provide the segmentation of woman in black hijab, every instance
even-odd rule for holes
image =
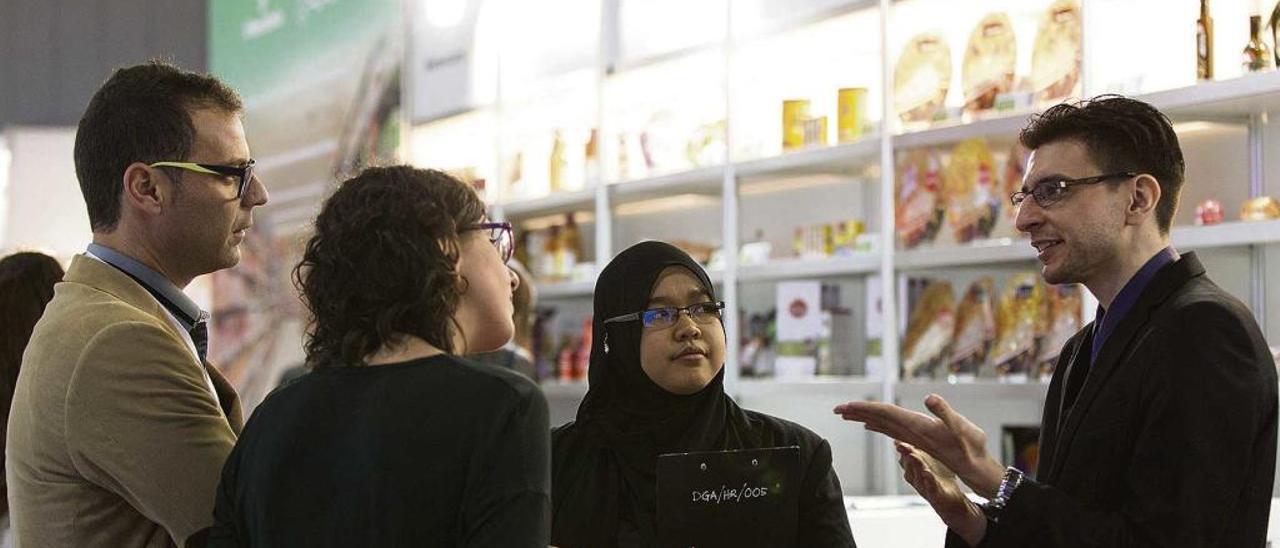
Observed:
[[[553,430],[553,500],[552,544],[561,548],[654,546],[656,539],[656,463],[659,454],[793,446],[800,446],[801,483],[797,547],[854,546],[828,442],[800,425],[741,408],[723,391],[723,370],[726,342],[721,316],[723,304],[716,301],[713,285],[702,267],[681,250],[663,242],[649,241],[632,246],[617,256],[601,273],[594,292],[593,342],[589,372],[590,387],[574,421]]]

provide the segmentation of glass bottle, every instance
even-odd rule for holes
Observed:
[[[1260,35],[1261,25],[1261,15],[1251,15],[1250,20],[1250,39],[1243,50],[1242,55],[1242,67],[1247,72],[1260,72],[1271,68],[1273,59],[1270,49],[1261,39]]]
[[[1197,80],[1209,80],[1213,78],[1213,22],[1209,12],[1209,0],[1200,0],[1200,15],[1197,21]]]

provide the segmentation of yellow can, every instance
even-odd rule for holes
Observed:
[[[805,143],[805,122],[809,116],[809,101],[804,99],[796,100],[783,100],[782,118],[782,150],[795,150],[803,147]]]
[[[864,131],[864,122],[866,118],[867,88],[840,88],[838,92],[838,114],[837,118],[838,134],[838,142],[843,143],[850,142],[861,138]]]

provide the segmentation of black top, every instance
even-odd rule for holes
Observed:
[[[703,389],[693,394],[677,395],[659,387],[642,369],[640,354],[642,329],[639,321],[604,324],[604,320],[644,309],[663,270],[672,267],[684,268],[697,279],[708,301],[715,301],[715,289],[704,269],[684,252],[664,242],[645,241],[622,251],[600,272],[593,297],[593,337],[589,371],[589,389],[573,422],[553,432],[553,493],[552,544],[563,548],[652,546],[656,541],[656,467],[659,454],[799,445],[802,476],[797,547],[854,546],[829,445],[816,434],[796,424],[742,409],[723,391],[723,367]]]
[[[442,355],[395,364],[317,370],[272,393],[251,417],[224,468],[215,509],[215,522],[209,546],[388,547],[455,546],[546,547],[549,539],[550,500],[548,413],[546,401],[534,383],[517,373],[490,366],[470,364],[452,356]]]
[[[601,547],[614,546],[624,548],[652,546],[655,527],[652,511],[643,508],[642,497],[632,497],[620,473],[615,472],[615,485],[600,486],[589,477],[583,477],[582,471],[613,467],[608,464],[616,459],[605,437],[591,434],[582,424],[571,422],[553,430],[553,476],[555,480],[556,528],[552,544],[564,548]],[[765,414],[739,408],[730,400],[731,412],[722,440],[716,445],[698,449],[711,450],[750,449],[796,445],[800,447],[800,469],[802,473],[796,546],[810,548],[855,546],[843,500],[842,488],[833,469],[831,449],[827,441],[803,426]],[[610,501],[600,500],[610,495],[621,498],[610,540],[603,542],[595,535],[596,527],[606,516],[595,514],[581,515],[582,509],[593,504],[603,507],[613,506]]]
[[[1269,350],[1249,308],[1211,282],[1193,252],[1161,269],[1103,345],[1095,364],[1088,364],[1095,325],[1091,324],[1065,344],[1046,398],[1041,439],[1041,457],[1035,479],[1017,487],[998,523],[990,523],[980,546],[991,548],[1036,547],[1121,546],[1261,547],[1266,543],[1277,451],[1277,372]],[[946,546],[961,547],[966,544],[951,532]],[[1079,384],[1078,396],[1068,402],[1066,387]]]

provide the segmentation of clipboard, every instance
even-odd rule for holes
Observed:
[[[657,464],[657,529],[659,546],[689,548],[760,546],[790,548],[795,546],[798,530],[798,512],[801,478],[798,446],[759,449],[669,454],[660,455]]]

